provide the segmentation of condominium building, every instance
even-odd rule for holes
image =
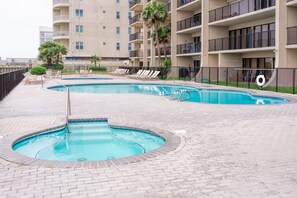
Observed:
[[[172,66],[197,67],[203,66],[218,67],[269,68],[267,69],[286,67],[297,67],[297,0],[185,0],[163,1],[158,1],[166,4],[170,15],[171,32],[171,44],[167,54],[171,54]],[[133,48],[130,52],[130,56],[134,61],[135,65],[146,66],[158,65],[158,63],[153,63],[156,53],[151,53],[150,39],[148,34],[150,32],[143,23],[140,14],[148,3],[147,0],[132,0],[130,3],[130,11],[135,14],[130,20],[130,26],[133,31],[129,38]]]
[[[53,28],[51,27],[40,26],[39,29],[40,40],[40,44],[42,44],[46,42],[54,40],[53,39]]]
[[[94,1],[88,0],[53,0],[53,33],[54,31],[53,41],[68,48],[68,53],[65,60],[89,60],[92,55],[98,55],[104,60],[126,60],[129,58],[128,43],[128,1],[120,0],[98,0]]]

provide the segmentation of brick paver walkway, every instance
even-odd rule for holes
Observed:
[[[79,168],[50,168],[15,164],[0,158],[0,197],[147,197],[297,197],[297,103],[278,105],[215,105],[170,101],[158,96],[135,94],[108,95],[104,94],[89,94],[71,93],[73,116],[78,117],[107,117],[112,121],[128,123],[132,125],[153,126],[157,128],[170,131],[183,130],[187,132],[177,134],[181,137],[182,142],[176,151],[144,161],[125,165],[102,168],[83,167]],[[65,93],[47,90],[38,85],[25,86],[21,84],[0,103],[0,135],[6,137],[17,134],[22,135],[42,129],[63,124],[65,107],[64,103]],[[112,82],[127,82],[132,80],[116,79]],[[47,85],[55,83],[47,81]]]

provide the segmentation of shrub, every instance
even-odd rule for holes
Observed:
[[[34,75],[44,75],[45,74],[47,69],[44,67],[40,66],[38,67],[33,67],[30,71],[31,74]]]
[[[96,71],[107,71],[107,68],[105,67],[89,67],[89,70]]]
[[[167,76],[167,75],[170,70],[171,65],[171,61],[170,59],[166,59],[166,61],[165,59],[161,65],[160,70],[160,75],[163,76]]]
[[[39,65],[48,69],[57,70],[63,70],[64,66],[65,65],[59,64],[49,64],[51,65],[45,64],[41,64],[43,65]]]

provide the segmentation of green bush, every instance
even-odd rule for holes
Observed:
[[[30,71],[31,74],[34,75],[44,75],[45,74],[47,69],[44,67],[40,66],[38,67],[33,67]]]
[[[107,68],[105,67],[89,67],[89,70],[96,71],[107,71]]]
[[[171,61],[170,59],[166,59],[166,61],[165,59],[161,65],[160,70],[160,75],[164,77],[164,76],[168,76],[167,75],[170,70],[171,66]]]
[[[49,64],[51,65],[45,64],[41,64],[43,65],[39,65],[48,69],[57,70],[63,70],[64,66],[65,65],[59,64]]]

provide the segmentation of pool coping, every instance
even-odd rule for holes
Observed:
[[[186,86],[192,88],[209,90],[232,91],[244,92],[244,93],[252,95],[252,96],[277,98],[281,99],[285,99],[289,101],[284,103],[270,104],[263,104],[266,105],[285,105],[295,103],[297,103],[297,97],[293,97],[297,95],[287,94],[289,93],[274,92],[262,90],[256,90],[237,87],[230,87],[218,85],[212,85],[194,82],[188,82],[180,81],[176,82],[168,81],[168,83],[164,84],[163,85],[161,81],[140,81],[134,82],[136,81],[133,81],[129,82],[98,82],[93,83],[85,82],[73,83],[69,83],[65,84],[65,86],[88,85],[102,85],[106,84],[111,85],[116,84],[114,85],[123,84],[129,84],[152,85],[158,85],[181,86]],[[263,105],[251,104],[214,104],[197,102],[197,104],[220,105],[228,105],[249,106],[254,105],[261,106]],[[44,87],[46,91],[56,91],[51,89],[49,88],[58,87],[62,86],[60,85],[49,85]],[[129,93],[132,94],[141,94],[145,95],[147,94],[139,93]],[[77,94],[83,94],[85,93],[74,92]],[[87,93],[90,94],[98,94],[96,93]],[[117,94],[115,93],[110,93],[113,94]],[[192,103],[196,103],[194,102],[189,102]],[[157,95],[152,95],[155,96]]]
[[[157,135],[165,139],[165,144],[159,148],[143,154],[123,158],[107,160],[89,161],[80,162],[80,161],[71,162],[65,161],[58,161],[42,160],[25,156],[14,151],[12,146],[19,141],[25,138],[36,135],[51,130],[62,128],[66,126],[66,124],[54,126],[54,127],[47,128],[30,133],[21,135],[23,136],[15,135],[4,138],[0,140],[0,158],[6,161],[14,163],[21,165],[32,166],[44,167],[51,168],[104,168],[117,165],[122,165],[145,161],[168,153],[176,150],[181,145],[182,141],[181,137],[171,132],[156,128],[150,127],[144,127],[137,125],[132,125],[128,123],[123,123],[123,121],[119,121],[114,119],[110,122],[108,118],[72,118],[68,121],[102,121],[107,120],[108,124],[112,127],[117,128],[121,128],[144,131]]]

